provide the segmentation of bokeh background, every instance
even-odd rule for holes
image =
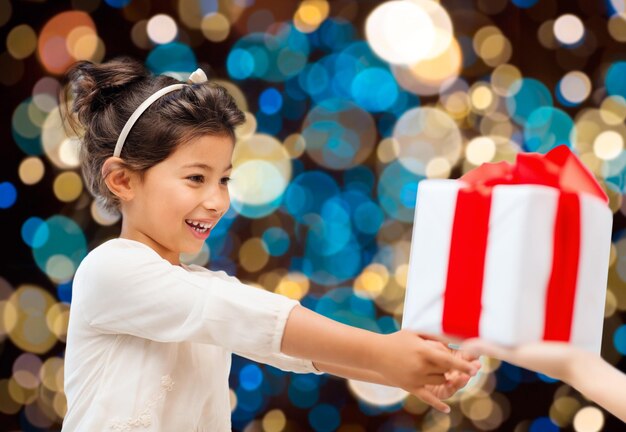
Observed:
[[[626,6],[623,0],[413,0],[387,2],[346,0],[164,0],[0,1],[0,149],[0,366],[0,430],[57,431],[67,407],[63,391],[63,358],[74,271],[87,252],[119,232],[119,216],[106,213],[83,187],[78,167],[78,140],[61,129],[58,105],[63,71],[77,58],[100,62],[123,54],[142,60],[155,73],[167,73],[183,79],[198,66],[231,91],[248,120],[238,132],[231,211],[217,226],[200,254],[184,260],[231,273],[247,282],[301,300],[304,305],[334,319],[379,332],[395,332],[401,322],[416,192],[424,178],[456,178],[483,162],[513,160],[520,151],[546,152],[559,143],[570,146],[597,177],[609,195],[614,218],[602,354],[610,362],[626,372],[626,241],[622,235],[625,224],[626,125]],[[251,431],[493,431],[624,430],[626,426],[566,385],[498,361],[487,361],[483,372],[452,400],[453,413],[442,416],[400,390],[360,384],[326,376],[289,374],[235,357],[230,379],[233,429]]]

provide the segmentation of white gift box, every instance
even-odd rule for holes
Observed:
[[[477,336],[498,343],[510,346],[544,339],[547,291],[552,271],[554,247],[554,231],[560,190],[547,186],[522,184],[518,185],[496,185],[492,192],[480,303],[481,308]],[[456,180],[426,180],[419,182],[402,327],[422,333],[445,336],[450,340],[459,340],[459,335],[445,334],[443,322],[451,242],[458,192],[466,184]],[[592,195],[580,192],[580,234],[578,268],[566,269],[577,273],[569,343],[599,354],[603,325],[612,220],[612,214],[605,202]]]

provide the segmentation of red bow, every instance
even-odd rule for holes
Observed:
[[[608,197],[596,180],[594,176],[565,145],[560,145],[544,155],[537,153],[521,153],[517,155],[516,164],[512,165],[507,162],[487,163],[480,166],[462,176],[460,180],[470,185],[471,188],[485,194],[490,194],[493,187],[502,184],[535,184],[553,187],[565,192],[590,194],[608,203]]]

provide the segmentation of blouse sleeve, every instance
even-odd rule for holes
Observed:
[[[73,307],[78,307],[88,324],[100,332],[114,334],[128,334],[160,342],[175,342],[188,341],[218,345],[234,352],[251,352],[261,356],[269,356],[279,353],[286,321],[291,310],[298,302],[289,298],[231,280],[189,272],[164,260],[153,251],[142,247],[120,247],[102,251],[95,250],[83,261],[75,277]]]
[[[235,352],[236,354],[254,361],[272,366],[285,371],[299,373],[314,373],[319,375],[325,373],[315,368],[311,360],[309,360],[292,357],[279,352],[264,356],[255,354]]]
[[[259,355],[258,353],[242,352],[235,351],[236,354],[254,361],[272,366],[285,371],[300,373],[308,373],[323,374],[324,372],[317,370],[311,360],[297,358],[278,352],[271,353],[267,355]],[[211,272],[211,277],[216,277],[232,283],[240,283],[240,281],[235,277],[228,275],[222,271]],[[196,266],[191,266],[200,270],[204,270]],[[201,274],[207,274],[210,272],[204,272]]]

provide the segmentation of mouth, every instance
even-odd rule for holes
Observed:
[[[208,222],[197,220],[189,219],[185,219],[185,222],[190,228],[194,234],[199,237],[205,237],[208,235],[214,224],[213,222]]]

